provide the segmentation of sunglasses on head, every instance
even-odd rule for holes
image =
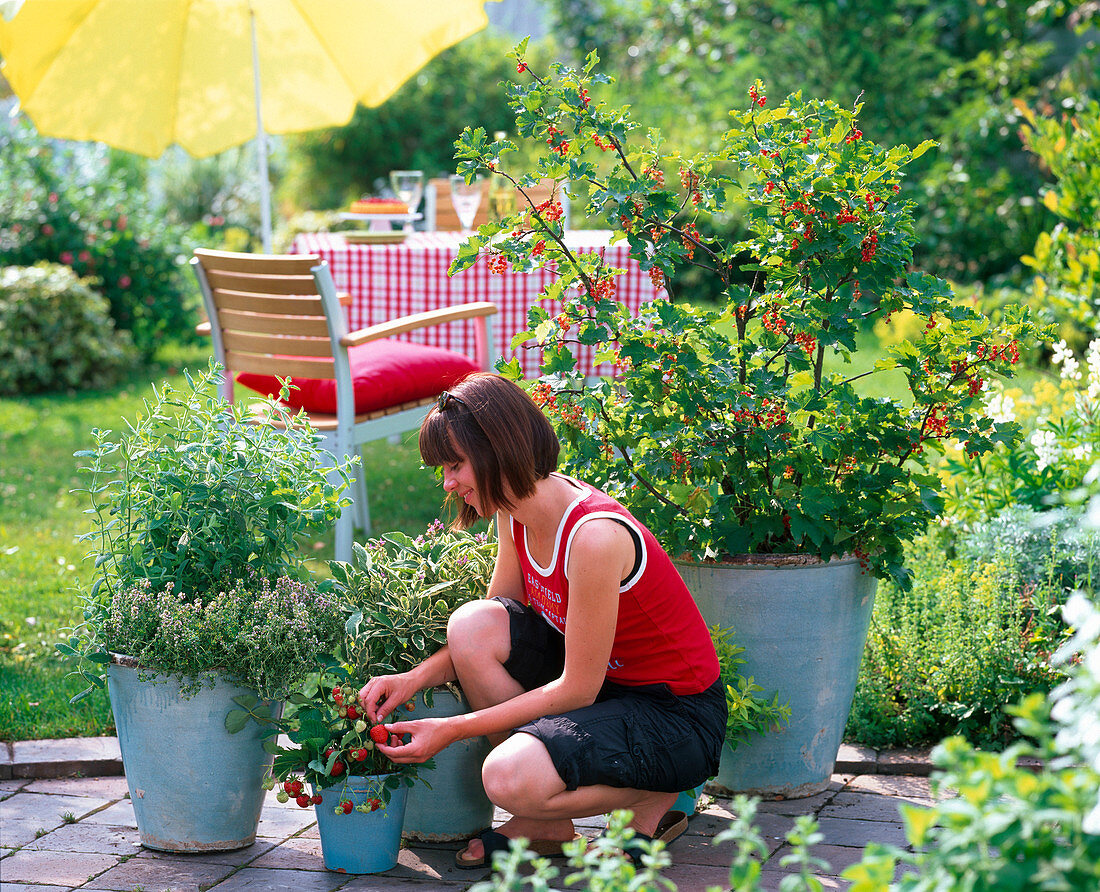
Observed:
[[[470,410],[468,404],[461,398],[448,391],[444,390],[439,396],[437,402],[437,407],[440,412],[444,411],[452,401],[456,402]]]

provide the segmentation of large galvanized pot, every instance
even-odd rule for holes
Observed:
[[[383,809],[361,812],[355,807],[380,795],[379,788],[386,776],[352,776],[343,784],[318,791],[323,801],[315,807],[324,866],[331,871],[350,874],[370,874],[391,870],[398,862],[403,822],[407,804],[408,787],[403,784],[392,791],[390,801]],[[350,800],[354,806],[350,813],[336,813],[336,807],[342,800]]]
[[[750,556],[723,563],[675,562],[708,625],[732,628],[734,642],[745,649],[743,675],[752,676],[769,697],[776,692],[791,708],[790,725],[734,747],[724,746],[719,774],[707,787],[719,795],[738,793],[768,797],[796,798],[814,795],[828,787],[851,705],[872,611],[877,579],[862,572],[857,558],[834,559],[828,562],[801,555]]]
[[[481,767],[491,747],[484,736],[453,743],[435,756],[435,769],[419,771],[419,777],[428,783],[431,789],[419,782],[410,790],[403,831],[406,838],[426,842],[447,842],[465,839],[491,826],[494,810],[482,786]],[[466,701],[446,686],[432,690],[432,706],[424,706],[423,693],[417,705],[416,716],[445,717],[460,715],[470,710]]]
[[[123,656],[108,665],[108,688],[126,776],[142,846],[159,851],[191,853],[229,851],[253,844],[265,795],[262,784],[271,767],[273,757],[264,751],[259,725],[251,720],[239,733],[231,734],[225,728],[226,713],[235,708],[232,697],[256,694],[216,676],[195,695],[184,699],[177,679],[140,670]],[[272,708],[272,715],[281,710],[280,703]]]

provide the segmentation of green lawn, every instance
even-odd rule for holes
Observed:
[[[57,657],[53,646],[78,619],[79,592],[93,576],[82,545],[74,540],[86,527],[84,496],[69,492],[81,484],[74,452],[91,446],[90,430],[95,427],[119,430],[121,418],[132,418],[139,412],[152,384],[167,379],[180,386],[186,385],[180,370],[205,368],[209,352],[200,347],[165,349],[155,365],[134,374],[124,386],[108,391],[0,399],[0,741],[114,733],[107,698],[102,692],[73,707],[67,700],[84,687],[82,680],[67,676],[73,667]],[[440,515],[441,491],[432,471],[422,469],[413,434],[394,445],[384,441],[370,444],[363,457],[375,532],[399,529],[416,534]],[[320,573],[326,572],[325,561],[332,558],[332,535],[323,541],[302,543]]]

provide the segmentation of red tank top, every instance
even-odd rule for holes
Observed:
[[[565,478],[577,488],[577,499],[568,507],[559,526],[550,567],[539,567],[531,558],[527,547],[525,527],[511,518],[511,531],[521,565],[527,602],[560,632],[565,633],[569,594],[566,570],[572,539],[585,521],[595,518],[612,518],[631,531],[639,558],[629,577],[621,583],[615,635],[606,676],[609,680],[628,685],[665,683],[678,695],[700,693],[716,681],[720,669],[708,629],[678,572],[651,532],[616,501],[595,488],[571,478]]]

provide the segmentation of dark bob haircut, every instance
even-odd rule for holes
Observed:
[[[557,467],[560,446],[552,425],[526,392],[512,381],[492,373],[473,373],[451,388],[429,412],[422,423],[419,434],[419,449],[424,462],[431,466],[456,463],[464,456],[470,461],[483,509],[488,513],[513,508],[515,503],[533,494],[537,482],[548,477]],[[478,511],[463,501],[454,523],[457,528],[467,528],[479,519]]]

